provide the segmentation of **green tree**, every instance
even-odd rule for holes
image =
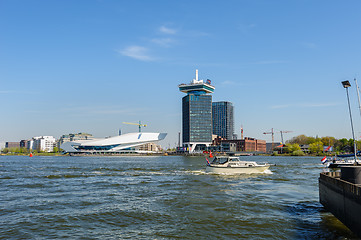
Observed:
[[[300,144],[294,143],[296,144],[291,144],[287,145],[288,147],[288,151],[291,153],[295,151],[301,150],[300,146],[298,145]]]
[[[335,144],[336,140],[334,137],[332,137],[326,136],[328,137],[323,137],[321,138],[321,142],[322,142],[324,146],[333,146]]]
[[[307,144],[307,143],[309,139],[307,136],[303,135],[299,135],[299,136],[294,137],[290,140],[287,142],[291,144],[296,144],[303,145]]]
[[[321,153],[323,150],[323,143],[320,141],[317,142],[309,144],[309,149],[311,153]]]
[[[305,145],[317,142],[318,141],[320,140],[317,138],[312,137],[308,137],[305,135],[300,135],[295,137],[294,137],[290,140],[286,142],[293,144],[295,144],[296,143],[300,145]]]

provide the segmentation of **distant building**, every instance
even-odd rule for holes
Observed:
[[[59,142],[59,145],[63,144],[65,142],[75,141],[84,140],[89,140],[94,139],[93,135],[88,133],[69,133],[71,134],[63,135],[61,136],[58,142]]]
[[[30,150],[34,150],[46,152],[52,152],[56,143],[56,139],[52,136],[41,136],[37,137],[33,137],[31,140],[27,141],[27,148]]]
[[[245,137],[242,141],[241,147],[242,151],[249,152],[266,152],[266,141],[264,140],[254,139],[256,138]]]
[[[213,102],[212,105],[212,114],[213,134],[214,134],[226,139],[230,140],[235,139],[234,136],[234,108],[232,102],[222,101],[220,102]]]
[[[20,148],[20,142],[6,142],[5,144],[5,148]]]
[[[30,140],[21,140],[20,143],[20,148],[27,148],[28,142]]]
[[[153,143],[148,143],[135,147],[135,151],[140,152],[144,151],[145,152],[161,152],[162,150],[161,146],[156,144],[152,142]]]
[[[223,140],[228,140],[225,138],[223,138],[214,134],[212,136],[212,144],[213,146],[218,145],[220,145]]]
[[[138,151],[134,149],[141,145],[145,145],[143,149],[149,149],[153,147],[153,145],[146,145],[144,144],[153,143],[162,140],[166,137],[167,133],[157,133],[141,132],[139,133],[129,133],[118,136],[111,137],[98,139],[86,140],[80,140],[64,142],[60,147],[66,152],[72,154],[107,154],[130,153],[135,153]]]
[[[276,142],[272,143],[268,142],[267,144],[266,142],[266,152],[268,153],[272,153],[274,149],[275,148],[283,143],[279,142]],[[272,147],[273,145],[273,149]]]
[[[181,84],[178,86],[180,91],[188,94],[182,98],[182,133],[183,147],[189,152],[196,152],[205,150],[207,146],[211,145],[212,139],[212,97],[210,94],[214,92],[215,87],[211,85],[210,79],[205,82],[202,80],[198,80],[198,70],[196,70],[196,78],[188,84]]]
[[[243,139],[239,139],[229,140],[217,138],[214,139],[213,144],[215,145],[222,146],[221,149],[225,152],[229,151],[242,152],[266,152],[266,141],[264,140],[260,140],[253,138],[246,137]],[[231,144],[233,145],[228,145]]]

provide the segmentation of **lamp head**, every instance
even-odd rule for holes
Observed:
[[[345,81],[343,81],[342,84],[344,88],[352,87],[351,86],[351,85],[349,81],[347,80]]]

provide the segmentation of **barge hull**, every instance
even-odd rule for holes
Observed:
[[[361,238],[361,184],[356,184],[352,183],[342,180],[340,172],[328,172],[320,174],[319,183],[319,194],[320,202],[324,207],[324,208],[330,212],[359,237]]]

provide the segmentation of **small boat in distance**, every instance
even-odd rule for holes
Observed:
[[[270,166],[271,165],[266,163],[262,164],[259,164],[253,161],[242,161],[238,158],[240,157],[224,156],[217,156],[211,161],[213,162],[209,162],[207,158],[206,159],[207,161],[206,172],[210,173],[225,174],[256,174],[265,173],[265,172]]]

